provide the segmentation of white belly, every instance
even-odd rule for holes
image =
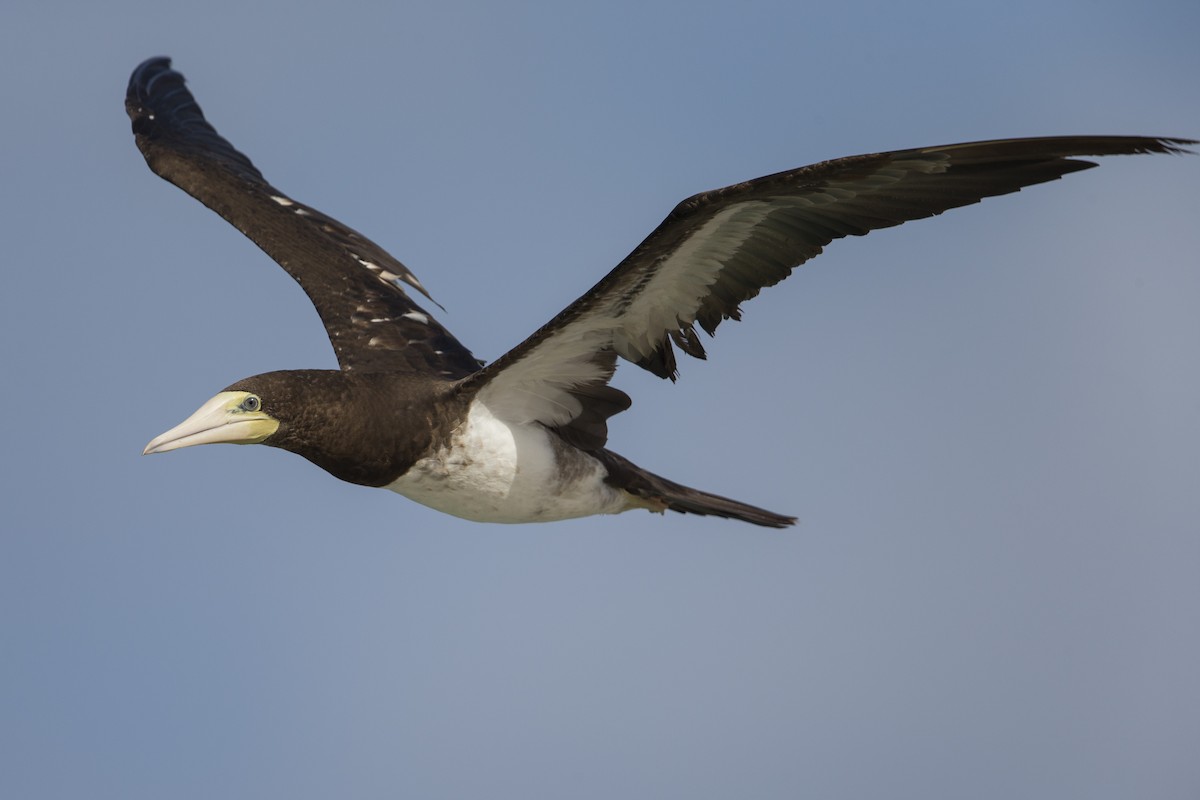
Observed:
[[[635,507],[632,496],[605,483],[606,469],[595,459],[562,443],[557,437],[538,424],[512,425],[494,417],[482,403],[473,402],[466,421],[453,435],[449,446],[418,462],[388,488],[408,498],[451,515],[477,521],[511,523],[549,521],[607,513],[617,513]]]

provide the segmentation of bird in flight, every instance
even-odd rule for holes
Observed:
[[[305,290],[324,324],[341,369],[274,371],[240,380],[213,396],[185,421],[149,442],[146,455],[207,443],[265,444],[297,453],[341,480],[390,490],[441,511],[471,520],[513,523],[548,521],[640,509],[720,516],[778,529],[793,524],[796,518],[678,484],[642,468],[606,448],[608,418],[630,407],[630,397],[609,385],[619,356],[660,377],[676,379],[676,351],[701,359],[706,355],[696,326],[712,336],[723,319],[740,319],[740,305],[783,279],[835,239],[922,218],[1095,166],[1079,156],[1185,152],[1192,139],[1122,136],[1073,136],[983,141],[838,158],[695,195],[681,202],[650,235],[597,284],[513,349],[486,366],[413,300],[413,291],[430,297],[414,273],[370,239],[277,189],[209,123],[168,57],[157,57],[140,64],[131,76],[125,101],[136,143],[151,169],[222,216],[282,266]]]

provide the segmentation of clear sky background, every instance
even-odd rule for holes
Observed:
[[[285,273],[223,221],[148,171],[131,138],[122,98],[130,70],[148,55],[172,55],[212,122],[281,189],[365,232],[409,265],[448,311],[436,315],[482,358],[495,359],[594,283],[688,194],[838,155],[996,137],[1088,133],[1200,136],[1200,5],[1191,2],[803,3],[153,3],[10,3],[0,17],[0,216],[4,245],[0,581],[0,796],[8,798],[1195,798],[1200,795],[1200,157],[1125,157],[1051,185],[834,246],[748,306],[674,386],[623,365],[615,380],[636,402],[611,424],[613,449],[671,478],[801,517],[798,528],[780,533],[726,521],[636,513],[540,526],[485,526],[440,515],[392,494],[339,483],[298,457],[268,448],[205,447],[143,459],[141,447],[232,381],[262,371],[336,364],[314,310]]]

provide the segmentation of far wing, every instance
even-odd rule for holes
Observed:
[[[365,236],[272,187],[250,161],[213,129],[168,58],[151,58],[139,66],[131,76],[125,101],[137,145],[152,170],[222,216],[273,258],[302,286],[319,313],[343,370],[413,372],[458,379],[477,370],[481,363],[429,314],[414,303],[402,287],[403,283],[429,296],[419,281],[405,266]]]

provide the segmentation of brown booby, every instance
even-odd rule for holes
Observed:
[[[343,481],[388,489],[450,514],[473,520],[513,523],[556,520],[640,508],[733,518],[769,527],[789,526],[795,518],[677,484],[639,467],[607,449],[607,418],[630,407],[630,397],[609,385],[619,356],[665,379],[677,377],[675,348],[695,358],[706,356],[696,325],[711,336],[724,319],[740,319],[740,305],[785,277],[835,239],[934,215],[1095,166],[1079,156],[1185,152],[1194,140],[1131,136],[1073,136],[983,141],[838,158],[695,195],[681,202],[649,236],[597,284],[512,350],[485,366],[410,297],[410,289],[430,296],[410,270],[366,237],[270,185],[250,160],[216,132],[167,58],[149,58],[132,73],[125,100],[136,142],[151,169],[225,218],[282,266],[305,289],[325,327],[341,369],[277,371],[246,378],[221,391],[184,422],[149,442],[145,454],[208,443],[264,444],[296,452]]]

